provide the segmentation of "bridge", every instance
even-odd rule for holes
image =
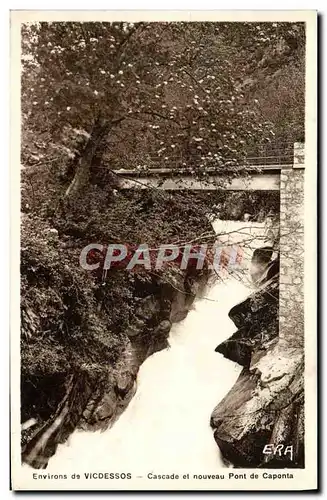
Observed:
[[[166,190],[214,190],[221,189],[233,191],[280,191],[281,172],[298,168],[304,168],[304,149],[302,143],[295,143],[294,147],[282,148],[265,156],[247,157],[247,165],[235,167],[232,171],[227,168],[221,174],[217,168],[207,168],[205,174],[196,175],[187,168],[173,165],[173,168],[147,168],[144,172],[143,168],[113,170],[115,174],[121,178],[120,183],[120,189],[141,189],[154,188]]]
[[[154,188],[166,190],[216,190],[222,186],[224,190],[239,191],[264,190],[275,191],[279,191],[280,187],[280,168],[270,167],[255,167],[251,166],[247,168],[246,175],[241,175],[237,177],[232,177],[233,172],[226,171],[225,175],[210,174],[210,168],[207,172],[207,175],[202,179],[195,176],[186,171],[180,171],[176,173],[172,170],[168,168],[148,170],[145,175],[136,170],[115,170],[114,172],[121,177],[120,185],[121,189],[141,189]]]
[[[280,240],[279,244],[280,266],[279,278],[280,282],[279,295],[279,342],[286,347],[294,345],[303,345],[304,339],[304,196],[305,161],[304,143],[295,143],[292,147],[277,154],[269,154],[248,158],[248,166],[242,171],[246,174],[231,179],[230,182],[220,187],[225,190],[245,190],[280,191]],[[139,169],[121,170],[116,170],[117,175],[121,177],[122,187],[128,189],[144,189],[152,187],[169,190],[186,189],[198,190],[219,189],[219,184],[226,180],[226,176],[219,176],[214,172],[208,171],[208,178],[204,180],[195,179],[185,168],[184,172],[179,169],[152,168],[143,173]]]

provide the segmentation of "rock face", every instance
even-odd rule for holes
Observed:
[[[235,325],[238,329],[231,337],[222,343],[216,348],[216,352],[222,353],[226,357],[244,366],[250,366],[252,355],[259,350],[265,350],[270,343],[278,334],[278,279],[274,278],[265,284],[258,290],[243,302],[235,306],[230,310],[229,315]]]
[[[94,430],[105,429],[111,426],[125,409],[135,393],[137,372],[140,366],[148,356],[168,346],[168,338],[172,323],[185,318],[199,288],[205,285],[208,276],[206,272],[196,272],[192,271],[181,272],[169,277],[161,277],[157,284],[157,293],[147,295],[139,300],[126,331],[126,347],[123,355],[114,367],[109,365],[106,370],[97,375],[96,370],[92,370],[92,365],[85,367],[81,366],[79,373],[72,375],[65,383],[63,389],[63,397],[55,412],[42,426],[37,428],[31,435],[25,436],[26,441],[22,449],[22,460],[35,468],[45,468],[50,457],[55,453],[57,445],[64,442],[75,429]]]
[[[211,419],[211,425],[214,429],[214,437],[224,457],[236,467],[276,467],[285,468],[304,467],[303,402],[303,355],[297,351],[287,352],[276,343],[250,368],[244,368],[235,385],[214,410]],[[271,443],[275,449],[277,445],[284,445],[281,454],[263,454],[264,447]],[[287,446],[292,446],[292,456],[285,452]]]
[[[214,410],[211,417],[211,425],[214,431],[214,437],[225,459],[236,467],[291,468],[304,468],[304,405],[303,370],[304,362],[302,349],[289,347],[285,342],[278,338],[278,274],[271,279],[265,283],[249,298],[232,308],[229,315],[238,329],[230,338],[217,347],[216,351],[244,367],[236,383]]]

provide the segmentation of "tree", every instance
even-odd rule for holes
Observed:
[[[98,170],[91,167],[96,157],[98,166],[105,164],[111,168],[137,167],[145,169],[153,166],[186,167],[195,175],[205,177],[209,168],[234,170],[236,166],[244,163],[247,150],[257,143],[272,138],[272,124],[258,120],[258,103],[245,92],[242,85],[249,68],[240,62],[237,44],[230,45],[230,37],[247,29],[247,40],[258,37],[257,30],[244,23],[227,27],[225,23],[73,23],[54,22],[24,25],[23,30],[23,93],[24,131],[31,131],[35,137],[43,137],[43,159],[53,150],[67,156],[75,156],[74,175],[66,193],[71,196],[81,192]],[[264,29],[270,29],[270,23],[265,23]],[[78,145],[76,138],[82,139]]]

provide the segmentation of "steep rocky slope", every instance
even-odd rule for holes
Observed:
[[[235,385],[213,411],[211,419],[211,425],[214,431],[214,437],[225,459],[236,467],[272,467],[285,468],[304,467],[304,420],[303,353],[301,349],[291,348],[278,339],[278,316],[279,274],[265,283],[246,300],[232,308],[229,315],[238,329],[230,338],[218,346],[216,351],[244,367]],[[262,453],[266,445],[274,445],[266,448],[266,453]]]

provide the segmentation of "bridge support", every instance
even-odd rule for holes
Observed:
[[[280,341],[290,347],[303,347],[304,341],[304,227],[304,145],[300,143],[294,143],[294,163],[293,168],[286,168],[281,170],[280,187],[280,285],[279,316],[280,320],[279,333]]]

